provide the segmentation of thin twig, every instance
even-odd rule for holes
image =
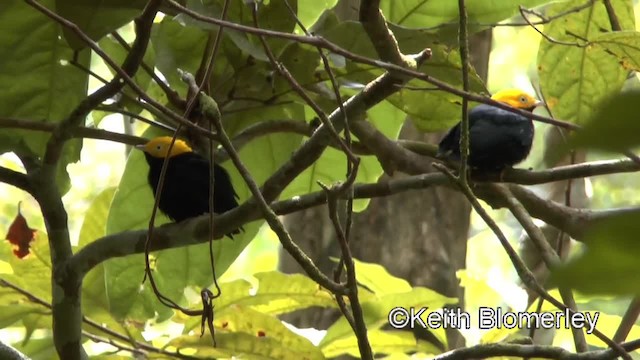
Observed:
[[[611,0],[603,0],[610,22],[612,30],[615,31],[622,31],[622,28],[613,6]]]
[[[463,91],[469,92],[469,51],[468,47],[467,14],[465,0],[458,0],[459,18],[459,46],[462,70],[462,77]],[[468,116],[468,101],[463,98],[461,109],[461,133],[459,145],[461,158],[460,163],[460,169],[459,176],[462,186],[467,186],[467,176],[468,160],[470,148],[469,121]]]

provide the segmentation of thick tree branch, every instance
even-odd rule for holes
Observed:
[[[580,240],[591,225],[603,220],[630,213],[640,213],[640,208],[629,208],[602,210],[575,209],[537,197],[534,193],[520,186],[510,184],[509,189],[533,217],[538,218],[566,232],[575,239]],[[89,244],[76,253],[67,265],[69,271],[83,275],[96,265],[111,258],[143,253],[146,239],[146,230],[124,232],[103,237]],[[208,216],[204,215],[178,224],[167,224],[155,228],[151,249],[154,251],[208,242]],[[354,198],[361,199],[388,196],[406,191],[424,189],[432,186],[448,184],[448,180],[443,174],[431,173],[396,179],[385,180],[378,183],[354,185]],[[245,204],[243,209],[238,208],[215,217],[215,238],[219,238],[245,223],[259,219],[261,215],[254,204]],[[290,199],[275,202],[270,205],[276,214],[283,215],[326,204],[326,193],[319,191]],[[486,196],[484,200],[496,208],[505,207],[504,201]],[[476,184],[476,191],[482,195],[482,184]]]
[[[351,117],[351,128],[353,132],[364,145],[375,155],[385,171],[389,175],[393,175],[396,170],[411,174],[418,174],[430,172],[430,165],[431,161],[420,156],[398,145],[398,143],[388,138],[374,127],[371,123],[365,120],[361,117]]]
[[[408,66],[407,60],[399,49],[398,43],[393,33],[388,27],[384,16],[379,8],[380,0],[362,0],[360,4],[359,15],[359,20],[368,36],[381,60],[404,67]]]
[[[2,182],[13,186],[31,194],[33,194],[34,189],[32,184],[29,178],[26,174],[15,171],[4,167],[0,167],[0,182]]]

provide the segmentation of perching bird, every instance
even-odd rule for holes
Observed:
[[[530,152],[534,135],[534,127],[531,119],[490,105],[480,104],[469,111],[469,154],[468,163],[471,168],[478,171],[499,172],[524,160]],[[491,98],[516,108],[531,111],[542,103],[523,91],[512,89],[497,92]],[[440,142],[437,157],[460,161],[460,122],[451,129]]]
[[[169,157],[163,185],[162,195],[159,201],[159,209],[174,221],[179,222],[189,218],[195,217],[209,212],[210,167],[207,159],[196,153],[183,140],[177,139],[169,152],[172,136],[156,137],[145,144],[136,147],[144,152],[147,161],[149,165],[148,181],[155,197],[164,158]],[[237,195],[234,189],[229,175],[225,169],[219,165],[214,163],[214,213],[223,213],[238,206]],[[241,228],[231,233],[238,234]]]

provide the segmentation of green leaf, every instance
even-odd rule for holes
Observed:
[[[90,270],[84,277],[82,289],[82,298],[83,314],[89,318],[121,334],[128,334],[132,336],[136,336],[140,339],[139,334],[134,326],[127,326],[122,322],[117,320],[111,313],[111,305],[106,284],[104,264],[99,264]],[[106,235],[106,224],[110,206],[115,193],[117,189],[116,187],[110,187],[105,189],[96,196],[87,210],[80,232],[78,246],[80,248]],[[95,332],[95,329],[83,323],[83,327],[90,331]]]
[[[596,107],[603,99],[619,92],[627,76],[628,70],[621,66],[620,61],[601,46],[593,46],[581,47],[552,43],[543,38],[538,52],[538,70],[541,88],[547,104],[555,117],[580,124],[584,123],[589,118]],[[545,34],[556,40],[574,43],[584,42],[575,38],[577,36],[583,39],[599,38],[602,32],[610,31],[611,27],[608,15],[602,2],[596,2],[588,9],[562,17],[562,21],[553,21],[545,27]],[[612,3],[623,30],[634,29],[634,15],[631,0],[613,0]],[[574,0],[555,4],[549,8],[547,16],[552,16],[582,4],[581,0]]]
[[[275,271],[255,274],[254,276],[258,281],[258,287],[254,294],[245,293],[242,298],[234,297],[224,298],[227,294],[223,292],[220,307],[225,308],[234,304],[249,305],[256,310],[266,314],[277,315],[316,306],[321,307],[335,307],[336,304],[332,294],[321,288],[311,279],[301,274],[286,274]],[[218,306],[217,300],[215,305]]]
[[[312,84],[317,80],[315,72],[316,68],[320,65],[321,59],[317,49],[313,47],[294,42],[285,47],[278,59],[287,69],[296,81],[300,84]],[[275,78],[275,88],[277,92],[290,90],[291,86],[288,80],[278,74]]]
[[[367,333],[372,349],[375,354],[405,353],[414,352],[418,349],[418,344],[414,336],[411,332],[399,331],[394,332],[378,330],[369,330]],[[359,359],[360,354],[357,337],[353,334],[348,336],[330,343],[322,347],[322,351],[325,357],[332,358],[346,354]],[[433,354],[441,353],[434,346],[431,350]]]
[[[217,344],[215,348],[211,346],[211,338],[207,336],[183,336],[171,341],[168,346],[174,346],[184,351],[188,349],[195,349],[198,356],[229,357],[236,356],[264,359],[324,359],[323,353],[307,339],[294,333],[282,324],[280,320],[247,307],[235,305],[221,312],[216,311],[214,325],[218,329],[215,336]]]
[[[423,318],[427,318],[428,314],[441,308],[445,305],[457,303],[459,299],[447,297],[427,288],[421,287],[414,287],[410,292],[391,294],[381,296],[376,299],[361,302],[365,323],[370,331],[377,329],[388,323],[389,312],[396,307],[402,307],[406,309],[413,307],[414,308],[428,307],[429,309],[424,312]],[[334,342],[347,338],[352,335],[352,330],[345,318],[341,317],[334,324],[330,326],[320,345],[323,350]],[[431,329],[434,334],[444,343],[446,343],[446,337],[443,329]]]
[[[0,305],[0,329],[6,328],[19,321],[29,314],[38,313],[47,315],[51,316],[50,311],[46,308],[44,306],[32,303],[13,303],[6,305]]]
[[[405,280],[392,275],[381,265],[374,263],[367,263],[354,259],[356,270],[357,282],[370,290],[375,294],[379,296],[388,294],[408,292],[411,291],[411,285]]]
[[[51,303],[51,268],[48,241],[46,234],[37,231],[33,242],[31,243],[30,254],[21,260],[12,254],[12,245],[5,241],[0,241],[0,259],[7,262],[12,267],[12,274],[1,274],[0,277],[48,303]],[[0,329],[8,326],[20,319],[27,332],[25,338],[27,340],[36,329],[51,329],[51,311],[45,306],[31,302],[26,296],[22,295],[11,289],[0,294]]]
[[[337,306],[332,294],[320,287],[312,280],[303,274],[286,274],[277,271],[258,273],[254,275],[257,281],[254,286],[246,280],[240,279],[220,284],[221,290],[221,295],[213,301],[216,312],[225,312],[237,305],[251,308],[264,314],[278,315],[312,307],[328,308]],[[200,319],[194,319],[187,320],[185,332],[200,326]]]
[[[0,83],[7,84],[0,93],[0,116],[50,123],[57,123],[65,119],[86,95],[89,76],[68,63],[73,59],[85,67],[89,67],[90,53],[87,49],[76,54],[61,37],[62,31],[58,25],[25,3],[16,1],[2,1],[0,5],[0,48],[7,49],[0,58]],[[21,149],[26,149],[37,156],[43,156],[49,133],[14,129],[4,129],[0,135],[0,153]],[[57,182],[61,192],[66,194],[70,185],[65,165],[80,160],[81,140],[68,141],[64,147],[58,170]],[[39,3],[48,7],[53,7],[53,0],[47,0]]]
[[[140,10],[148,3],[144,0],[106,0],[95,2],[89,2],[81,0],[55,0],[56,12],[61,16],[77,25],[85,34],[95,41],[99,40],[105,35],[119,28],[134,19],[141,12]],[[86,47],[86,43],[70,30],[64,28],[64,35],[68,43],[75,49],[81,49]]]
[[[382,0],[380,7],[387,21],[410,28],[429,28],[451,22],[453,27],[457,27],[458,9],[458,3],[450,0],[406,0],[402,1]],[[495,23],[516,15],[520,6],[530,8],[551,2],[551,0],[473,0],[465,2],[470,23],[479,23],[486,24]]]
[[[78,248],[81,248],[106,234],[106,223],[110,206],[117,188],[118,187],[108,187],[100,192],[93,200],[86,212],[79,234]]]
[[[18,343],[13,345],[15,348],[27,356],[32,359],[57,359],[58,357],[54,344],[52,337],[47,337],[40,339],[33,339],[28,342],[28,344],[22,344]]]
[[[620,31],[616,32],[608,32],[597,35],[591,38],[591,44],[597,47],[601,47],[610,54],[614,55],[618,60],[620,64],[624,69],[636,71],[640,71],[640,33],[636,31]]]
[[[605,101],[602,105],[598,107],[592,118],[587,122],[581,131],[577,132],[570,140],[569,145],[574,147],[598,149],[616,152],[620,152],[636,146],[640,145],[640,140],[637,135],[640,130],[640,122],[638,122],[638,114],[640,114],[640,92],[630,92],[616,95]]]
[[[26,290],[47,302],[51,303],[51,270],[50,255],[48,243],[48,239],[45,233],[37,231],[33,242],[31,242],[30,254],[22,259],[17,258],[12,252],[12,246],[6,241],[0,241],[0,260],[6,261],[12,267],[13,274],[2,274],[2,278]]]
[[[325,10],[333,8],[336,4],[338,0],[298,0],[298,10],[297,14],[298,18],[302,23],[308,29],[317,21]]]
[[[151,43],[156,55],[156,65],[173,89],[177,90],[182,96],[186,96],[186,84],[182,82],[178,73],[178,68],[195,75],[200,64],[202,55],[205,49],[207,38],[207,34],[199,28],[184,26],[167,16],[158,24],[155,24],[152,29],[151,38]]]
[[[552,281],[557,284],[570,286],[574,289],[587,294],[640,295],[640,285],[637,281],[637,259],[640,255],[640,245],[637,240],[637,235],[640,230],[640,215],[632,213],[627,213],[597,223],[587,231],[584,240],[586,248],[583,254],[572,260],[567,264],[559,267],[552,272]]]
[[[248,307],[233,305],[225,310],[216,313],[216,318],[214,323],[219,328],[223,328],[227,331],[240,332],[255,336],[259,338],[270,338],[278,341],[280,346],[287,347],[295,350],[301,358],[319,359],[323,357],[319,349],[312,344],[308,339],[294,333],[285,326],[279,319]]]

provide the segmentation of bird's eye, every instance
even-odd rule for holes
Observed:
[[[157,151],[159,151],[163,148],[162,147],[161,145],[157,145],[156,148]]]
[[[519,100],[521,103],[526,103],[527,101],[526,97],[522,96],[521,96]]]

